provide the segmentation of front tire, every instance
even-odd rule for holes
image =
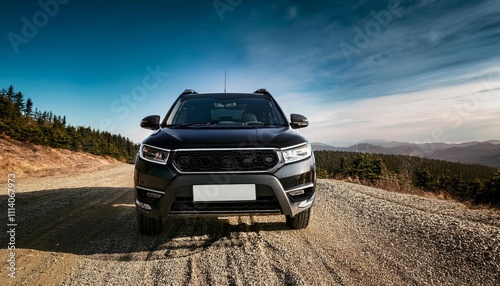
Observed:
[[[138,230],[140,234],[149,235],[160,234],[163,230],[163,223],[161,218],[158,220],[145,216],[141,213],[137,213],[137,222]]]
[[[292,229],[303,229],[307,227],[309,223],[310,219],[311,211],[312,208],[310,208],[306,210],[302,212],[301,212],[293,217],[287,215],[286,218],[286,222],[288,226]]]

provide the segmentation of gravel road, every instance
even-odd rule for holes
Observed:
[[[167,221],[165,234],[157,236],[142,236],[137,233],[133,200],[132,177],[133,166],[117,164],[89,173],[18,179],[16,201],[16,279],[8,278],[7,231],[1,231],[1,270],[0,285],[500,285],[500,213],[486,210],[470,210],[457,203],[388,192],[364,186],[330,180],[318,180],[318,198],[314,207],[311,225],[306,230],[288,230],[283,216],[271,216],[171,219]],[[7,219],[6,205],[7,197],[4,191],[0,196],[5,227]],[[6,191],[6,184],[0,184],[1,189]]]

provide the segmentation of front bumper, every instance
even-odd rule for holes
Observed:
[[[179,174],[173,171],[166,166],[150,163],[138,158],[134,175],[136,191],[136,210],[144,215],[157,219],[168,216],[216,216],[284,214],[292,217],[312,206],[316,197],[315,190],[315,173],[314,156],[304,161],[284,165],[272,174],[266,173],[225,173],[203,174]],[[256,200],[243,202],[238,201],[210,203],[193,203],[193,185],[213,185],[215,184],[254,184],[256,188]]]

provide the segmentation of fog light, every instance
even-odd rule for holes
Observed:
[[[136,205],[142,208],[143,209],[147,210],[151,210],[153,208],[150,205],[139,201],[140,200],[136,200]]]
[[[312,205],[315,199],[316,195],[315,192],[312,197],[308,200],[304,201],[299,204],[299,208],[304,208],[308,207]]]
[[[156,199],[161,197],[161,194],[159,194],[151,192],[147,192],[146,195],[147,197],[156,198]]]
[[[304,190],[294,190],[296,191],[292,191],[288,193],[292,196],[296,196],[303,195],[305,193]]]

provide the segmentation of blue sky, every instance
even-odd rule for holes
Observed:
[[[12,85],[34,101],[36,108],[67,116],[68,124],[89,127],[123,134],[138,143],[150,133],[139,128],[140,119],[151,114],[164,115],[181,90],[189,88],[202,92],[222,92],[226,70],[228,92],[250,92],[265,86],[277,98],[286,113],[301,113],[309,118],[311,126],[300,131],[311,140],[339,145],[369,139],[379,139],[418,142],[440,141],[445,142],[481,141],[500,138],[500,4],[497,0],[471,1],[392,0],[386,1],[260,1],[238,0],[192,1],[89,1],[66,0],[10,1],[1,0],[2,15],[0,22],[0,89]]]

